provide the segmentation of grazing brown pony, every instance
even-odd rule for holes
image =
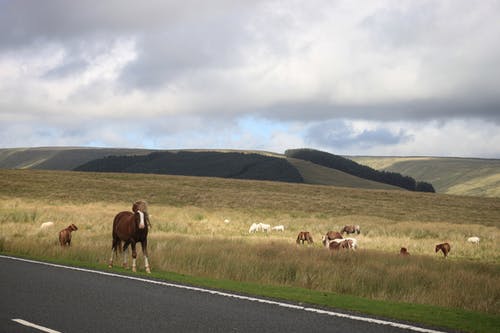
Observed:
[[[113,257],[117,254],[117,250],[121,245],[123,241],[124,243],[122,251],[124,252],[124,259],[123,263],[124,267],[127,267],[127,251],[128,245],[131,245],[133,262],[132,263],[132,270],[136,273],[136,260],[137,256],[136,247],[136,243],[140,242],[144,258],[146,272],[151,273],[148,260],[147,241],[148,228],[149,224],[149,219],[147,211],[147,204],[143,201],[138,201],[133,204],[132,209],[133,212],[125,211],[119,213],[114,217],[112,232],[112,252],[108,267],[113,267]]]
[[[339,232],[329,231],[323,236],[322,242],[325,247],[327,247],[330,241],[334,239],[343,239],[342,235]]]
[[[302,243],[303,245],[306,240],[309,244],[313,243],[313,241],[312,237],[308,231],[300,231],[298,235],[296,241],[297,244]]]
[[[350,239],[344,239],[346,240],[336,241],[330,242],[329,247],[330,250],[334,250],[337,251],[341,249],[352,249],[353,247],[353,241]]]
[[[400,251],[400,255],[405,256],[409,256],[410,254],[407,250],[407,248],[403,247],[401,247]]]
[[[66,228],[60,231],[59,234],[59,241],[61,246],[70,246],[71,244],[71,235],[72,231],[74,231],[78,230],[77,226],[75,224],[71,224]]]
[[[339,232],[342,233],[348,233],[346,234],[355,233],[360,234],[360,226],[358,225],[347,225],[343,227],[343,229]]]
[[[443,253],[445,258],[446,258],[451,249],[451,248],[450,244],[446,242],[447,243],[444,243],[436,245],[435,250],[435,252],[438,252],[440,249]]]

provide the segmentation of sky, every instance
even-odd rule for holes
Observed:
[[[409,156],[448,156],[500,158],[500,1],[441,0],[291,1],[230,0],[132,1],[0,0],[0,148],[54,146],[128,147],[159,149],[248,149],[283,153],[286,149],[311,148],[344,155]]]

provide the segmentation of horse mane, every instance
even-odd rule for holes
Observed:
[[[138,211],[142,211],[140,212],[144,213],[144,218],[149,228],[153,227],[152,226],[149,218],[148,209],[148,205],[146,201],[144,200],[137,200],[139,201],[135,201],[132,206],[132,210],[135,214]]]

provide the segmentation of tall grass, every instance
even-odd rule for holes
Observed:
[[[500,315],[500,249],[497,241],[500,234],[500,201],[495,199],[481,199],[400,192],[396,197],[392,191],[361,191],[315,186],[218,180],[203,178],[111,175],[17,171],[7,172],[9,177],[1,177],[0,196],[0,251],[47,258],[66,258],[105,266],[111,254],[111,224],[115,214],[123,210],[130,210],[133,199],[144,198],[149,201],[153,227],[149,237],[150,262],[154,271],[168,271],[204,277],[279,286],[301,287],[313,290],[360,296],[373,299],[444,306]],[[358,251],[333,253],[322,247],[320,236],[329,230],[339,230],[344,224],[360,224],[362,233],[356,236],[360,247]],[[72,248],[64,249],[58,245],[57,232],[73,222],[80,229],[73,233]],[[285,226],[285,232],[248,234],[248,228],[253,221]],[[310,230],[316,243],[310,246],[298,246],[294,241],[299,230]],[[434,252],[434,245],[443,241],[451,242],[452,250],[448,259]],[[479,245],[468,244],[465,239],[473,234],[482,238]],[[54,220],[55,228],[40,231],[40,223]],[[409,248],[411,257],[400,257],[398,253],[401,246]],[[83,181],[89,189],[80,187]],[[143,261],[139,251],[139,265]]]

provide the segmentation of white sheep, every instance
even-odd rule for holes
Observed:
[[[466,240],[469,242],[475,244],[479,244],[480,238],[476,236],[472,236],[474,237],[470,237]]]
[[[249,229],[249,233],[254,233],[259,230],[259,226],[260,228],[259,224],[255,223],[253,223],[250,227]]]
[[[50,221],[46,222],[45,222],[41,224],[40,229],[42,230],[47,229],[54,226],[54,222]]]
[[[270,230],[271,226],[269,224],[259,223],[260,227],[260,229],[264,232],[268,232]]]
[[[284,231],[284,226],[282,225],[278,225],[273,227],[272,226],[271,230],[276,231]]]

